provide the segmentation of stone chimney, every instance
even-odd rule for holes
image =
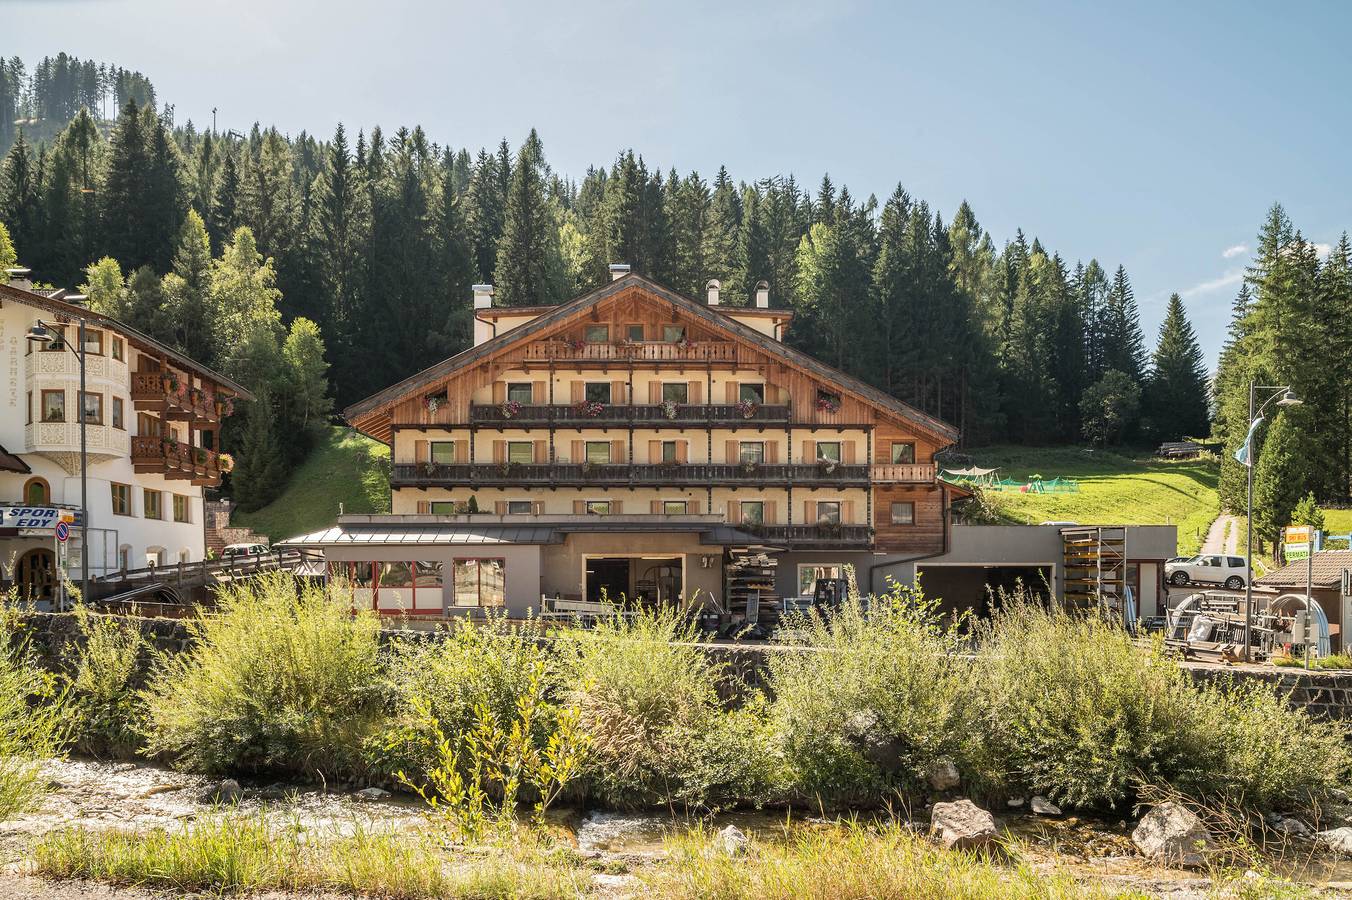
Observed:
[[[711,279],[706,283],[707,299],[707,305],[712,306],[718,306],[720,303],[720,297],[721,283],[716,279]]]
[[[755,307],[761,309],[768,309],[769,305],[769,286],[767,281],[761,280],[756,284],[755,293]]]
[[[17,267],[15,268],[9,268],[5,270],[8,286],[18,289],[27,290],[32,290],[31,270],[27,268]]]
[[[493,284],[476,284],[472,286],[473,294],[473,309],[487,309],[492,307],[492,299],[494,292]]]
[[[613,263],[608,266],[611,280],[614,281],[630,273],[631,267],[628,263]]]

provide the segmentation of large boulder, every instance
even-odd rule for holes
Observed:
[[[1133,843],[1147,858],[1168,864],[1189,867],[1204,867],[1206,863],[1206,852],[1215,848],[1214,839],[1200,819],[1190,810],[1178,803],[1170,801],[1154,806],[1142,819],[1132,834]]]
[[[1344,856],[1352,856],[1352,827],[1344,826],[1336,828],[1318,832],[1316,836],[1318,842],[1337,854]]]
[[[199,794],[199,802],[206,804],[230,805],[239,803],[243,798],[243,790],[236,779],[228,778],[221,781],[210,784]]]
[[[969,800],[963,799],[953,802],[937,803],[932,807],[930,833],[943,847],[950,849],[983,849],[997,838],[995,820],[991,813],[977,806]]]
[[[745,853],[750,841],[742,830],[733,825],[728,825],[719,832],[715,839],[716,846],[726,855],[732,857],[739,857]]]
[[[1062,811],[1060,807],[1041,795],[1035,795],[1031,800],[1030,808],[1033,813],[1037,815],[1048,816],[1058,816],[1062,815]]]

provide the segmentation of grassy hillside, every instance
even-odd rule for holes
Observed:
[[[1002,516],[1013,522],[1034,524],[1045,521],[1072,521],[1083,524],[1177,524],[1180,553],[1195,553],[1220,508],[1217,491],[1218,464],[1210,460],[1164,461],[1144,456],[1137,458],[1113,452],[1073,448],[1000,447],[977,449],[971,455],[979,467],[1000,467],[1000,476],[1024,481],[1034,473],[1046,479],[1069,478],[1080,482],[1080,491],[1072,494],[1026,494],[1003,492],[991,495]]]
[[[250,527],[274,541],[319,529],[334,522],[341,504],[347,513],[389,512],[389,448],[344,427],[332,427],[294,474],[280,496],[269,505],[251,513],[237,512],[232,519],[232,524]]]

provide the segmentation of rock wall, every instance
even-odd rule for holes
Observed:
[[[1317,717],[1338,720],[1352,720],[1352,672],[1307,671],[1302,668],[1270,667],[1233,668],[1185,663],[1184,667],[1198,684],[1223,683],[1228,680],[1247,681],[1260,681],[1287,695],[1292,706],[1304,708]]]

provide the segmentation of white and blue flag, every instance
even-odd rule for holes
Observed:
[[[1242,465],[1248,467],[1252,467],[1252,445],[1256,432],[1264,420],[1261,415],[1253,420],[1243,443],[1234,454],[1234,458]]]

